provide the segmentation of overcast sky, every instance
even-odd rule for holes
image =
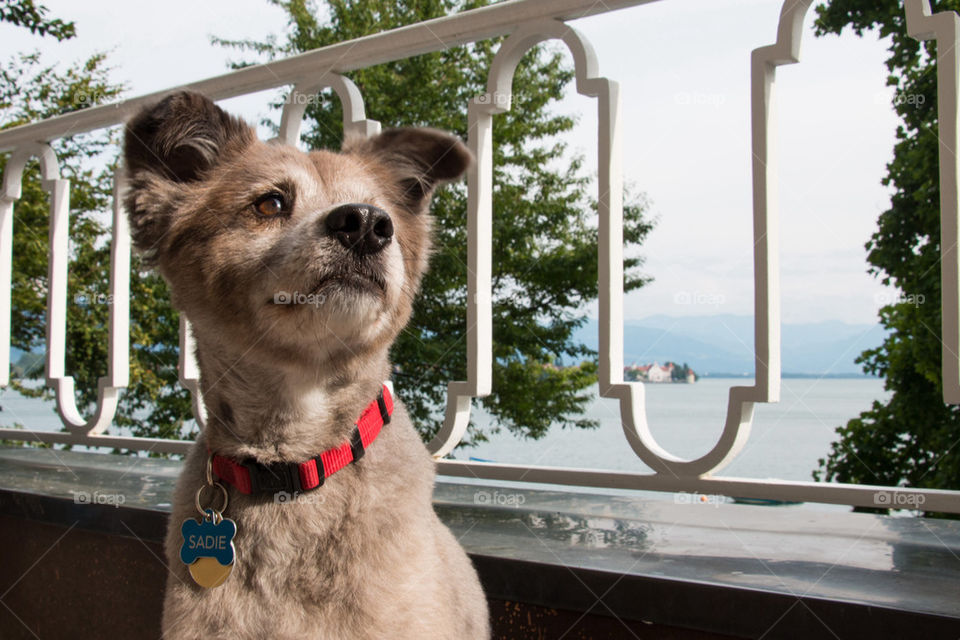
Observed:
[[[596,48],[602,74],[621,82],[624,113],[625,180],[648,197],[658,224],[641,251],[656,282],[628,296],[625,313],[628,320],[653,315],[753,314],[749,82],[749,51],[774,42],[780,3],[776,0],[665,0],[661,2],[573,22]],[[860,323],[876,322],[876,310],[891,294],[866,273],[864,243],[874,229],[877,215],[889,205],[889,193],[880,183],[891,154],[897,120],[890,105],[892,91],[884,86],[886,45],[873,35],[813,38],[809,12],[800,63],[777,70],[783,322],[804,322],[831,319]],[[163,3],[43,0],[54,16],[77,22],[77,39],[64,43],[32,36],[24,30],[0,25],[4,59],[20,51],[40,49],[48,62],[80,60],[95,51],[108,50],[114,80],[124,82],[130,97],[225,73],[227,61],[239,55],[210,44],[210,36],[259,39],[284,28],[284,13],[263,0],[169,0]],[[591,99],[570,95],[560,109],[581,114],[572,142],[595,166],[596,105]],[[266,114],[270,92],[223,103],[254,121]]]

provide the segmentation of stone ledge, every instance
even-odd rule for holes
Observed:
[[[662,499],[440,482],[435,493],[435,508],[471,554],[489,596],[505,613],[504,602],[622,620],[621,625],[660,626],[673,630],[671,637],[761,637],[774,638],[849,637],[893,637],[957,638],[960,631],[960,521],[932,521],[790,507],[678,504]],[[173,461],[36,449],[0,449],[0,515],[8,522],[20,519],[141,541],[142,546],[159,548],[168,520],[169,498],[180,464]]]

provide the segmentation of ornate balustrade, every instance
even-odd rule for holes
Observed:
[[[662,448],[654,439],[646,418],[644,384],[623,381],[622,109],[618,82],[601,76],[598,59],[586,38],[564,21],[647,3],[651,0],[514,0],[337,44],[286,59],[246,68],[182,87],[223,99],[279,87],[292,88],[281,117],[279,141],[296,144],[308,97],[331,88],[343,103],[344,131],[366,136],[379,132],[381,123],[366,118],[362,96],[345,72],[498,36],[506,36],[490,67],[486,92],[468,104],[468,144],[477,160],[468,173],[467,381],[449,381],[444,424],[429,446],[443,475],[625,489],[680,491],[868,506],[921,503],[926,510],[960,513],[960,492],[889,487],[715,477],[748,442],[754,405],[780,400],[780,318],[776,152],[772,128],[777,66],[798,63],[803,20],[813,0],[785,0],[773,44],[755,49],[751,57],[752,161],[755,330],[755,384],[730,388],[726,417],[714,447],[700,458],[685,461]],[[599,395],[619,400],[625,442],[651,471],[625,472],[460,461],[446,458],[467,431],[472,401],[492,391],[492,321],[491,294],[493,206],[493,115],[510,110],[513,75],[521,57],[532,47],[549,39],[563,43],[574,60],[577,92],[596,99],[598,117]],[[46,384],[53,389],[65,432],[0,429],[0,437],[184,454],[188,441],[139,438],[109,434],[120,394],[128,383],[130,238],[121,206],[122,175],[116,175],[110,278],[109,374],[100,380],[97,405],[88,419],[75,404],[74,379],[65,371],[68,256],[69,182],[61,178],[51,140],[116,125],[166,92],[96,107],[0,132],[0,151],[10,153],[0,194],[0,385],[9,385],[13,213],[26,161],[37,157],[51,199]],[[928,0],[905,0],[909,35],[937,41],[942,257],[943,400],[960,404],[960,258],[958,254],[958,67],[960,20],[955,12],[931,13]],[[188,321],[181,321],[180,380],[193,395],[194,414],[202,428],[204,417]]]

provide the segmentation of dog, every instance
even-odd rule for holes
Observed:
[[[489,638],[488,608],[478,577],[466,553],[432,510],[434,465],[403,407],[382,384],[390,376],[389,346],[408,321],[430,251],[429,199],[439,184],[459,178],[473,161],[470,153],[456,137],[428,128],[393,128],[373,137],[346,141],[342,151],[306,151],[257,139],[254,129],[198,93],[178,92],[142,109],[125,125],[124,154],[128,185],[124,199],[135,249],[168,283],[174,306],[192,321],[207,422],[186,459],[175,490],[165,549],[169,567],[162,622],[164,638],[463,639]]]

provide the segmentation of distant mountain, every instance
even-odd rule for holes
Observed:
[[[730,374],[752,376],[754,369],[754,354],[753,317],[726,315],[679,317],[659,315],[624,323],[624,364],[674,361],[688,364],[700,375]],[[863,350],[880,345],[887,332],[879,325],[854,325],[832,320],[817,323],[787,324],[782,325],[782,370],[784,374],[828,375],[860,375],[863,370],[853,361]],[[574,339],[594,349],[598,347],[598,324],[592,319],[574,334]]]

